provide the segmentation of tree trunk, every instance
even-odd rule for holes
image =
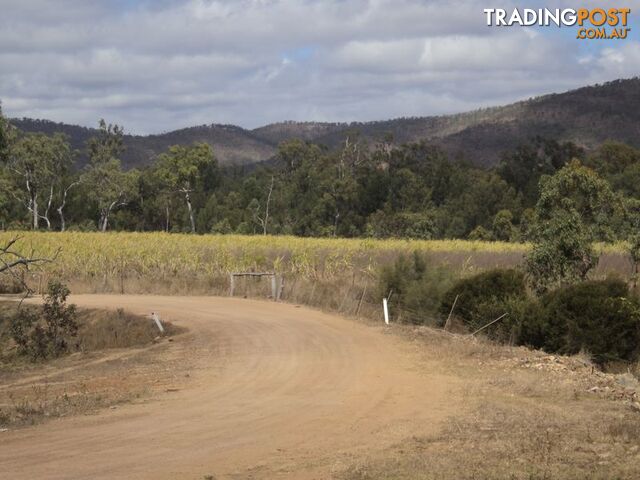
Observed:
[[[37,230],[39,226],[38,204],[37,191],[34,187],[33,189],[28,175],[25,175],[26,188],[29,196],[29,201],[27,205],[26,205],[28,210],[32,215],[32,226],[33,230]]]
[[[32,202],[31,208],[32,206],[33,220],[33,229],[38,231],[39,225],[38,204],[37,193],[33,193],[32,196]]]
[[[190,200],[190,196],[188,191],[185,191],[185,199],[187,204],[189,215],[191,227],[191,231],[192,233],[196,233],[194,215],[191,202]]]
[[[272,176],[271,182],[267,199],[265,210],[265,216],[263,226],[263,235],[267,235],[268,222],[269,216],[269,210],[270,202],[274,185],[274,177]]]
[[[47,224],[47,229],[50,230],[51,228],[51,223],[49,218],[49,214],[50,210],[53,200],[54,189],[53,184],[50,188],[50,193],[44,215],[40,217],[43,218]]]
[[[66,224],[64,215],[63,211],[66,205],[66,200],[68,192],[71,188],[78,184],[80,182],[73,182],[66,188],[63,191],[62,201],[60,205],[57,209],[57,211],[60,217],[61,223],[61,231],[64,232],[66,228]]]
[[[64,205],[62,205],[58,207],[57,211],[59,215],[61,223],[60,226],[60,231],[63,232],[65,231],[66,227],[65,219],[63,211]]]
[[[166,217],[165,230],[168,234],[169,230],[170,214],[169,206],[169,203],[167,201],[166,208]]]
[[[110,214],[115,207],[126,205],[126,202],[122,202],[119,198],[118,200],[114,201],[107,207],[101,211],[100,229],[102,232],[106,232],[108,225],[108,221]]]
[[[102,211],[101,215],[100,226],[100,231],[102,232],[106,232],[108,225],[108,221],[110,213],[112,210],[116,202],[113,202],[113,203],[108,206],[110,207],[108,207]]]
[[[100,219],[99,224],[99,230],[102,232],[106,232],[107,227],[108,223],[108,214],[107,212],[103,212]]]

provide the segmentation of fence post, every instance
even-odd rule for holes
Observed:
[[[275,274],[271,276],[271,285],[272,297],[274,301],[277,301],[277,287],[276,274]]]
[[[230,273],[230,291],[229,296],[231,296],[231,298],[234,294],[235,286],[235,277],[233,273]]]
[[[284,276],[281,275],[280,278],[280,284],[278,290],[277,297],[277,301],[279,301],[281,300],[285,282],[285,280]]]
[[[384,298],[383,301],[383,308],[385,324],[388,325],[389,325],[389,321],[388,308],[387,298]]]
[[[449,331],[448,330],[450,323],[451,318],[455,307],[459,297],[457,294],[452,305],[452,307],[445,323],[444,328],[445,331]]]
[[[483,326],[472,333],[471,332],[470,336],[474,336],[481,331],[497,322],[502,319],[508,315],[508,313],[505,313],[500,316],[499,317]]]
[[[152,312],[151,316],[159,330],[163,335],[165,331],[162,325],[160,318],[158,314],[154,312]]]
[[[365,283],[365,286],[359,300],[355,314],[355,316],[358,316],[363,300],[366,293],[367,287]]]

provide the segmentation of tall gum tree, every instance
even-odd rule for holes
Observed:
[[[108,124],[102,119],[99,124],[99,133],[88,141],[87,148],[90,162],[81,178],[82,182],[88,190],[90,198],[97,206],[99,216],[98,227],[103,233],[107,230],[110,216],[114,210],[127,204],[136,193],[138,171],[123,172],[119,157],[124,150],[123,139],[123,129],[117,125]]]
[[[184,199],[188,210],[191,232],[196,233],[195,215],[191,195],[198,187],[203,177],[203,173],[208,167],[215,166],[216,161],[210,146],[204,142],[190,146],[183,146],[177,145],[170,147],[168,151],[159,156],[156,173],[169,191],[179,193]]]
[[[10,172],[14,175],[20,194],[18,200],[22,202],[30,213],[32,228],[37,231],[42,219],[46,224],[49,230],[51,227],[50,212],[62,177],[68,172],[72,161],[71,149],[65,135],[57,133],[51,136],[40,133],[28,133],[20,136],[9,148],[7,164]]]

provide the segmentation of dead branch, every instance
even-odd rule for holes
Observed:
[[[0,247],[0,274],[7,274],[12,276],[23,288],[25,292],[25,297],[33,293],[32,289],[29,287],[22,276],[18,275],[18,269],[22,269],[28,271],[31,265],[35,265],[54,262],[61,252],[61,248],[58,249],[52,258],[40,257],[35,257],[33,250],[28,257],[14,250],[13,247],[22,237],[15,237],[7,242],[5,245]]]

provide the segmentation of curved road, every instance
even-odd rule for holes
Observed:
[[[381,454],[385,448],[411,436],[437,432],[444,419],[455,412],[451,392],[456,383],[420,358],[417,347],[375,328],[309,309],[263,301],[206,297],[80,295],[71,300],[82,307],[124,308],[140,315],[156,310],[166,319],[188,328],[191,333],[178,337],[166,351],[167,355],[184,355],[193,366],[189,379],[179,391],[159,395],[150,401],[92,415],[57,420],[35,427],[0,433],[0,477],[12,479],[201,479],[213,474],[217,480],[225,478],[330,478],[332,474],[363,458]]]

